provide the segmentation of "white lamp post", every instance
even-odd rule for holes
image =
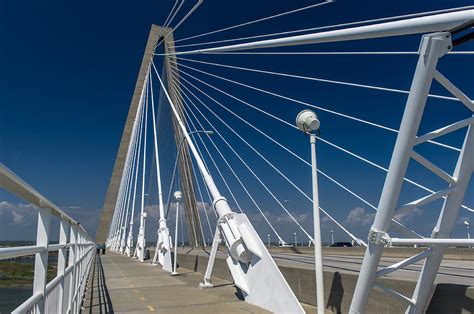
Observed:
[[[471,239],[470,234],[469,227],[470,229],[470,223],[466,220],[465,219],[464,223],[466,227],[467,231],[467,238],[470,239]]]
[[[334,239],[333,230],[330,230],[331,236],[331,245],[334,245]]]
[[[296,232],[292,233],[294,234],[294,246],[297,247],[297,236]]]
[[[267,234],[268,240],[268,246],[270,246],[270,234]]]
[[[179,204],[182,198],[182,193],[179,191],[175,191],[173,195],[175,197],[176,201],[176,207],[175,228],[175,232],[174,237],[175,235],[174,255],[174,259],[173,270],[171,274],[172,275],[178,275],[177,270],[177,259],[178,239],[178,231],[179,211]]]
[[[316,150],[316,134],[312,133],[313,132],[319,130],[320,122],[316,114],[310,110],[304,110],[299,113],[296,119],[296,125],[301,131],[310,136],[311,151],[312,171],[313,206],[314,230],[314,241],[313,241],[315,249],[315,268],[317,300],[317,310],[318,314],[324,314],[324,290],[323,279],[322,260],[321,235],[319,201],[317,175]]]

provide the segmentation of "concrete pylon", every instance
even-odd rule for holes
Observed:
[[[152,25],[144,53],[136,83],[124,129],[112,173],[100,218],[96,234],[96,243],[102,243],[106,241],[107,236],[112,219],[114,211],[126,158],[128,146],[131,139],[133,123],[136,117],[141,93],[144,85],[149,64],[153,57],[153,54],[159,40],[165,40],[162,46],[165,52],[175,52],[173,34],[169,34],[171,30],[170,28],[163,28],[156,25]],[[196,201],[193,179],[192,163],[187,143],[185,141],[181,147],[181,151],[179,155],[179,169],[183,195],[183,202],[186,219],[190,245],[195,246],[200,246],[204,244],[200,219]],[[183,105],[180,98],[175,95],[171,69],[176,67],[175,63],[177,59],[173,56],[165,56],[165,67],[169,93],[173,95],[173,100],[177,106],[181,119],[184,119]],[[177,147],[183,136],[179,127],[177,126],[175,117],[173,115],[173,129]],[[180,79],[174,76],[175,81]]]
[[[113,169],[97,229],[96,234],[96,243],[102,243],[106,241],[107,236],[112,219],[118,195],[119,188],[125,163],[128,148],[131,138],[134,121],[136,117],[141,95],[150,61],[153,56],[154,49],[158,40],[160,30],[157,26],[152,25],[144,53],[137,79],[124,129]]]
[[[202,236],[202,232],[201,223],[196,200],[194,185],[194,177],[191,158],[187,142],[183,142],[179,149],[179,145],[183,137],[182,131],[178,124],[174,115],[172,115],[173,119],[173,125],[175,141],[177,147],[180,151],[178,161],[179,170],[181,182],[181,187],[183,194],[183,207],[186,218],[189,244],[192,246],[200,246],[204,245],[204,240]],[[173,75],[173,70],[177,74],[177,61],[174,54],[175,50],[174,42],[174,38],[170,28],[164,28],[158,27],[163,30],[162,38],[164,38],[163,46],[165,55],[164,60],[164,64],[166,72],[166,78],[168,87],[168,91],[181,119],[185,121],[184,111],[179,88],[175,88],[179,83],[179,75]]]

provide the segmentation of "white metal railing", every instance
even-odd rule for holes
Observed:
[[[31,255],[35,254],[33,289],[32,296],[15,309],[13,313],[79,313],[85,286],[85,281],[93,258],[95,243],[82,226],[11,171],[4,165],[0,163],[0,187],[38,207],[37,238],[34,246],[0,248],[0,260]],[[48,283],[47,279],[48,261],[49,252],[58,252],[57,273],[56,277]],[[50,224],[53,217],[60,218],[59,244],[48,244],[51,239]]]

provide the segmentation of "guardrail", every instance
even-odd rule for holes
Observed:
[[[0,163],[0,187],[38,207],[38,216],[36,245],[16,247],[0,248],[0,260],[31,255],[35,253],[33,292],[31,297],[12,312],[14,313],[76,313],[80,311],[81,302],[85,287],[85,281],[93,258],[95,243],[82,226],[34,189],[4,165]],[[49,252],[58,252],[57,271],[56,277],[48,283],[47,278],[48,260]],[[51,239],[50,224],[53,217],[60,219],[59,244],[48,244]]]

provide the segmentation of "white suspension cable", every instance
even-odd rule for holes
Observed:
[[[129,142],[123,170],[120,185],[118,197],[117,196],[116,208],[119,212],[119,216],[116,216],[115,231],[114,233],[115,237],[114,245],[114,249],[118,249],[123,233],[123,227],[125,224],[125,220],[128,214],[128,210],[126,201],[128,197],[129,187],[129,180],[131,173],[131,167],[130,167],[132,160],[131,155],[132,157],[133,138],[131,138],[130,142]],[[133,132],[135,128],[135,122],[132,131]]]
[[[211,142],[225,163],[231,171],[244,190],[267,222],[274,233],[280,241],[284,242],[280,235],[276,231],[273,226],[268,220],[259,206],[251,195],[248,190],[242,182],[221,152],[220,150],[210,137]],[[218,170],[220,175],[227,187],[238,207],[243,214],[243,211],[239,205],[230,188],[226,182],[211,154],[205,143],[201,140],[203,144],[214,165]],[[204,128],[202,124],[194,113],[191,109],[186,100],[182,97],[184,103],[191,113],[201,128]],[[194,102],[190,99],[188,95],[182,91],[183,95],[185,96],[187,100],[194,104]],[[187,115],[192,124],[194,125],[189,115]]]
[[[169,24],[169,20],[171,15],[174,11],[179,1],[180,0],[176,0],[166,19],[164,23],[163,22],[163,27],[162,27],[158,36],[158,40],[160,39],[163,33],[163,31]],[[155,50],[157,46],[158,44],[159,43],[155,44]],[[183,5],[184,1],[184,0],[182,2]]]
[[[163,197],[161,179],[161,175],[159,158],[158,143],[155,109],[153,89],[153,85],[152,74],[149,78],[150,93],[151,99],[152,115],[152,119],[154,142],[154,147],[156,167],[157,184],[158,190],[158,197],[159,213],[160,217],[159,221],[165,220]]]
[[[202,224],[199,213],[199,208],[198,210],[199,222],[202,235],[204,244],[206,243],[206,240],[202,226]],[[172,91],[175,95],[175,96],[178,100],[178,97],[175,90],[175,84],[173,80],[173,91]],[[196,147],[202,159],[202,155],[200,149],[198,145],[196,145]],[[184,120],[184,121],[186,124],[187,129],[190,130],[189,126],[188,121]],[[183,107],[183,111],[185,115],[186,113]],[[191,161],[191,168],[193,168],[193,165]],[[209,173],[209,170],[208,171]]]
[[[271,229],[275,236],[279,239],[280,243],[286,243],[273,226],[266,216],[261,208],[257,203],[246,187],[242,182],[236,173],[213,140],[210,138],[211,143],[236,179],[244,190],[252,202],[260,213]],[[245,163],[240,155],[232,147],[231,149],[234,153],[239,159],[249,170],[249,171],[253,172],[249,166]],[[188,103],[183,99],[185,104],[196,120],[201,127],[203,127],[201,123],[197,117],[191,109]],[[183,95],[195,106],[195,104],[183,90]],[[210,152],[206,149],[211,157]]]
[[[279,205],[293,220],[303,232],[307,235],[310,240],[314,240],[312,238],[293,216],[271,191],[266,185],[251,168],[236,152],[223,136],[219,135],[220,137],[227,145],[239,158],[239,159],[247,168],[257,180],[265,189]],[[281,172],[277,169],[262,155],[256,150],[244,139],[236,132],[223,120],[213,111],[206,105],[184,85],[181,85],[189,92],[208,110],[222,123],[230,130],[241,140],[270,165],[281,175],[285,177]],[[205,118],[200,110],[195,106],[194,106],[207,122],[215,130],[217,134],[220,134],[215,127],[209,120]]]
[[[328,52],[320,51],[316,52],[310,51],[303,51],[299,52],[291,51],[286,52],[282,51],[278,52],[269,52],[265,51],[261,52],[251,51],[253,52],[243,51],[232,51],[226,52],[203,52],[203,54],[214,55],[274,55],[332,55],[330,56],[358,55],[418,55],[418,51],[326,51]],[[451,55],[467,55],[474,54],[474,51],[450,51],[446,54]]]
[[[188,58],[176,57],[176,59],[198,63],[216,66],[220,67],[229,68],[257,73],[266,74],[285,77],[299,79],[322,82],[327,83],[363,88],[391,92],[405,94],[409,95],[409,91],[405,90],[384,87],[362,84],[320,78],[298,75],[279,72],[269,71],[229,65],[209,62],[200,61]],[[459,101],[456,97],[443,96],[441,95],[428,94],[428,97],[446,100]]]
[[[398,130],[359,118],[345,114],[332,110],[322,107],[310,104],[309,103],[292,98],[279,94],[236,81],[220,76],[198,69],[191,67],[186,65],[180,64],[180,66],[191,69],[197,72],[205,74],[225,81],[257,91],[276,97],[287,100],[310,107],[326,112],[342,117],[365,124],[386,130],[394,133],[398,133]],[[433,144],[453,150],[460,152],[461,150],[458,148],[445,144],[436,141],[430,140],[429,143]]]
[[[321,6],[335,1],[333,0],[326,0],[326,1],[319,3],[296,9],[284,12],[270,16],[247,22],[223,28],[205,33],[191,36],[177,40],[175,40],[175,43],[192,39],[206,36],[242,27],[261,22],[291,14],[304,11],[305,10]]]
[[[318,138],[323,142],[354,157],[388,173],[388,169],[373,162],[356,154],[349,151],[337,145],[332,143],[325,139]],[[193,76],[188,73],[183,71],[182,69],[178,69],[178,71],[204,84],[209,87],[221,92],[230,97],[246,105],[249,105],[248,103],[219,89]],[[250,107],[257,110],[262,113],[277,120],[290,127],[294,129],[298,129],[294,125],[286,121],[276,117],[273,115],[265,111],[254,106],[250,105]],[[431,193],[434,193],[434,191],[408,178],[404,178],[405,181],[414,185],[422,189]],[[474,210],[464,205],[461,206],[461,207],[470,211]],[[312,105],[307,104],[311,107]]]
[[[213,234],[209,218],[205,204],[202,195],[201,189],[197,180],[197,178],[195,175],[195,168],[193,163],[191,159],[191,166],[196,182],[201,199],[205,216],[207,221],[210,232],[211,239],[212,237],[213,239]],[[177,86],[172,73],[171,74],[171,75],[173,90],[169,92],[173,92],[176,99],[183,98],[177,95],[179,94],[176,91],[176,86]],[[202,225],[202,223],[201,219],[199,219],[200,227],[201,227],[201,231],[204,243],[206,243],[206,239]],[[212,203],[212,199],[206,185],[206,190],[207,190],[210,202],[211,203]],[[208,168],[207,163],[203,160],[204,167],[209,171]],[[199,170],[203,180],[204,182],[204,177],[202,172],[200,168],[199,169]],[[199,146],[197,146],[198,153],[202,156],[201,153]],[[185,120],[186,125],[189,130],[189,125],[187,121]],[[183,107],[183,111],[186,115],[186,113]],[[216,216],[217,218],[217,213],[213,212]],[[198,209],[198,216],[199,214],[199,207]]]
[[[212,163],[217,171],[228,191],[235,203],[240,212],[243,213],[242,209],[235,196],[222,173],[217,165],[217,164],[208,149],[203,139],[199,136],[200,141],[202,144],[207,153],[210,158]],[[185,115],[188,119],[186,121],[190,123],[192,127],[188,129],[192,129],[196,131],[198,130],[187,111],[185,109],[184,111]],[[202,158],[204,159],[204,156],[200,150],[197,141],[195,141],[196,147],[198,150]],[[186,103],[186,99],[182,98],[183,103]],[[189,106],[185,108],[191,109],[189,107]],[[201,130],[204,131],[204,129]]]
[[[144,109],[143,102],[140,102],[140,105],[138,111],[137,109],[137,114],[139,114],[139,125],[140,123],[139,131],[138,148],[136,164],[136,169],[134,179],[133,197],[132,204],[132,208],[130,220],[129,225],[130,223],[130,228],[129,233],[131,234],[133,233],[134,215],[135,210],[137,186],[138,182],[138,177],[140,166],[141,152],[140,154],[141,149],[142,137],[143,129],[143,125]]]
[[[308,237],[312,241],[314,240],[296,220],[275,196],[254,172],[250,167],[249,170],[254,176],[277,202],[293,220]],[[358,243],[362,245],[366,246],[365,242],[360,239],[356,237],[343,226],[326,211],[321,207],[319,207],[322,212],[352,239]],[[228,128],[230,127],[217,115],[211,110],[198,98],[190,91],[187,89],[190,93],[214,115],[220,121]],[[281,175],[311,202],[313,200],[310,198],[303,192],[290,180],[280,172],[279,174]],[[233,152],[236,153],[234,149],[230,145],[222,136],[220,136]],[[195,108],[204,118],[208,123],[210,123],[205,117],[199,109],[195,105]],[[275,166],[264,159],[273,169],[277,170]],[[241,160],[246,167],[248,166],[240,156],[238,160]],[[251,149],[255,151],[255,149],[250,145]],[[187,86],[181,85],[185,88]],[[241,136],[235,134],[239,137]],[[248,143],[245,144],[249,145]]]
[[[127,231],[128,219],[130,208],[130,201],[132,192],[133,184],[133,174],[135,170],[135,162],[138,149],[137,132],[138,119],[135,119],[132,131],[132,135],[131,139],[133,147],[131,163],[131,169],[128,180],[129,181],[129,185],[127,193],[126,208],[126,214],[123,223],[122,227],[123,231],[121,237],[121,241],[125,241],[126,233]],[[121,243],[121,251],[124,247],[123,248]]]
[[[195,174],[194,177],[194,178],[198,191],[201,200],[201,204],[203,208],[209,229],[210,234],[211,238],[213,237],[213,233],[208,213],[207,214],[207,209],[206,202],[204,202],[204,198],[203,197],[201,188],[197,178],[196,171],[193,163],[191,163],[193,173]],[[212,203],[212,199],[210,199],[209,204],[211,204]]]
[[[236,38],[227,39],[223,40],[213,41],[203,43],[191,44],[195,46],[213,44],[219,43],[241,41],[249,39],[263,38],[284,35],[301,33],[320,30],[330,29],[351,26],[360,25],[377,22],[384,22],[407,18],[421,17],[423,16],[435,14],[452,12],[471,9],[474,8],[474,6],[467,6],[463,7],[453,8],[425,12],[388,17],[359,21],[330,25],[297,30],[258,35]],[[186,41],[184,40],[192,39],[192,37],[181,39],[174,42]],[[175,47],[185,47],[185,45],[179,45]]]
[[[340,51],[328,51],[326,52],[322,51],[312,52],[314,51],[288,52],[283,51],[279,52],[275,52],[259,51],[260,52],[252,51],[232,51],[228,52],[206,52],[202,54],[217,55],[324,55],[331,55],[336,56],[343,55],[416,55],[419,53],[415,51]]]
[[[173,14],[171,18],[168,22],[168,23],[164,25],[160,32],[158,39],[160,39],[163,34],[163,30],[169,26],[176,16],[178,12],[179,12],[185,1],[186,0],[182,0],[180,4],[176,10]],[[164,39],[160,41],[155,45],[155,50],[163,41],[164,43]],[[167,33],[166,38],[168,35]]]
[[[311,168],[311,164],[273,138],[234,112],[226,107],[220,102],[215,99],[190,82],[183,78],[187,83],[214,102],[250,127],[258,132],[278,146]],[[336,180],[319,169],[317,171],[332,182],[346,191],[376,211],[377,210],[376,206],[372,204],[348,188]],[[392,219],[395,224],[406,231],[413,233],[410,229],[406,227],[402,224],[394,219]],[[184,95],[192,102],[186,94]]]
[[[164,38],[157,46],[158,46],[163,42],[167,39],[166,38],[176,31],[192,14],[195,10],[197,10],[199,6],[203,3],[204,0],[198,0],[198,1],[190,10],[180,21],[172,30],[172,31],[167,34]],[[184,3],[184,0],[183,1]]]
[[[146,91],[145,104],[144,115],[144,119],[143,124],[144,122],[143,145],[143,164],[142,169],[141,198],[140,221],[140,226],[138,239],[144,239],[145,236],[144,231],[145,226],[144,223],[145,201],[145,189],[146,167],[147,141],[147,135],[148,113],[148,105],[149,89],[147,83]],[[138,250],[135,250],[135,256],[138,252]],[[141,251],[145,249],[144,247],[141,247]],[[147,79],[146,83],[149,81]],[[140,244],[137,244],[137,248],[138,246]],[[150,71],[150,68],[147,70]]]

